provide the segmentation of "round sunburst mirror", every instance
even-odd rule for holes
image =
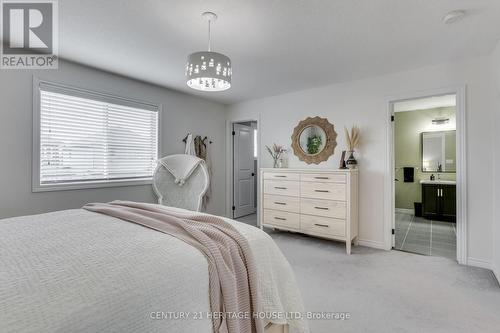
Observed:
[[[336,141],[337,134],[334,129],[334,127],[326,118],[315,117],[313,118],[309,117],[299,122],[299,123],[295,128],[292,137],[292,146],[294,153],[300,160],[305,162],[308,164],[318,164],[327,160],[330,156],[334,154],[334,150],[337,144]]]

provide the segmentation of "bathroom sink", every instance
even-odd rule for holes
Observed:
[[[420,183],[423,184],[435,184],[452,185],[456,185],[456,181],[452,180],[420,180]]]

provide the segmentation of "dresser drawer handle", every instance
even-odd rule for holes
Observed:
[[[331,191],[327,190],[315,190],[315,192],[325,193],[329,193]]]
[[[286,218],[276,217],[274,217],[274,219],[279,220],[286,221]]]
[[[274,202],[274,204],[281,205],[286,205],[286,203],[282,202]]]
[[[316,223],[313,225],[321,227],[326,227],[327,228],[330,226],[323,224],[316,224]]]
[[[314,207],[315,209],[322,210],[329,210],[329,208],[325,207]]]
[[[321,176],[317,176],[313,178],[317,179],[326,180],[331,179],[328,177]]]
[[[275,187],[277,186],[273,187],[276,189],[285,190],[288,188],[284,187]]]
[[[279,178],[287,178],[287,176],[285,175],[274,175],[274,177]]]

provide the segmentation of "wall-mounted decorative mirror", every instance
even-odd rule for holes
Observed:
[[[452,173],[456,172],[456,133],[455,129],[450,131],[424,132],[422,134],[422,172],[447,172]]]
[[[309,117],[299,122],[299,123],[295,128],[292,137],[292,146],[294,153],[300,160],[310,164],[312,163],[317,164],[327,160],[334,152],[336,145],[336,140],[337,134],[334,129],[334,127],[326,118],[315,117],[313,118]]]

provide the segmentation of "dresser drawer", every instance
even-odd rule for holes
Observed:
[[[301,196],[305,198],[310,198],[331,200],[346,201],[346,184],[336,183],[305,182],[300,182],[300,188]]]
[[[340,183],[346,183],[346,175],[344,174],[326,173],[305,173],[307,174],[302,174],[300,177],[301,181],[314,182]]]
[[[300,215],[298,214],[281,211],[277,211],[268,209],[263,209],[263,224],[268,225],[279,227],[284,227],[290,229],[299,230],[300,222]]]
[[[306,214],[333,218],[344,219],[346,218],[346,202],[340,201],[336,201],[316,199],[312,199],[302,198],[300,204],[300,211],[302,214]]]
[[[293,173],[273,172],[264,172],[263,177],[264,179],[277,180],[287,180],[298,181],[300,177],[298,173]]]
[[[284,196],[270,195],[265,194],[263,200],[263,205],[264,209],[270,209],[295,213],[299,213],[300,203],[299,197]]]
[[[299,181],[293,181],[271,180],[264,180],[264,194],[279,195],[292,196],[299,197]]]
[[[301,231],[306,233],[310,233],[321,236],[345,237],[346,233],[346,222],[345,220],[323,217],[307,215],[300,215],[300,223]]]

